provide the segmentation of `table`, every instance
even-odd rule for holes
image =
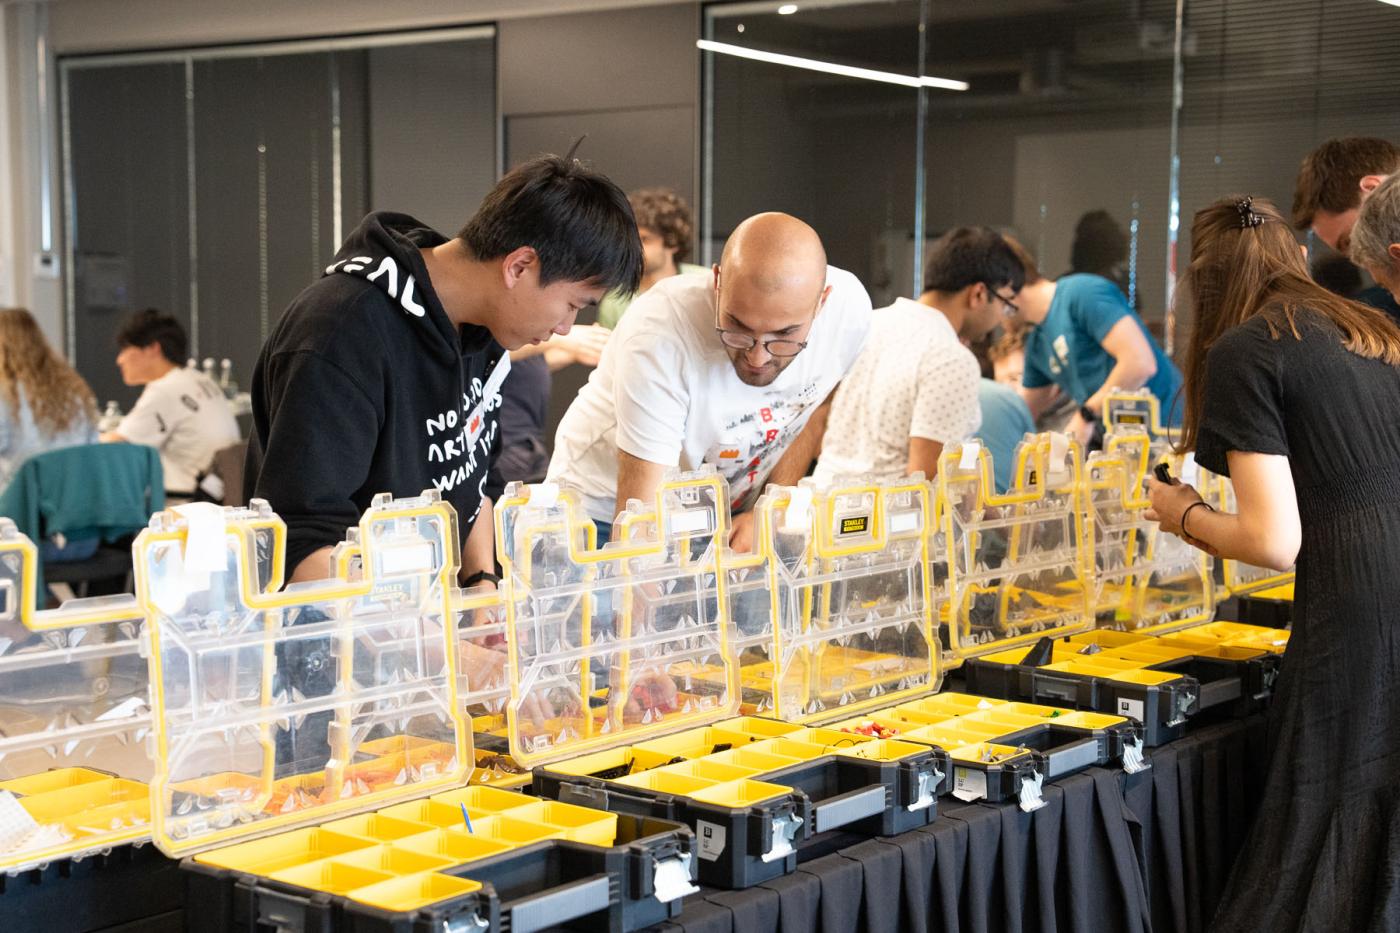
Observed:
[[[934,824],[900,836],[866,841],[837,837],[805,852],[797,873],[745,891],[704,890],[690,898],[678,920],[652,929],[691,933],[898,933],[1111,933],[1197,933],[1210,918],[1248,825],[1265,773],[1263,715],[1199,726],[1189,736],[1150,752],[1151,769],[1132,776],[1098,767],[1044,786],[1046,806],[1028,815],[1013,804],[961,804],[944,797]]]

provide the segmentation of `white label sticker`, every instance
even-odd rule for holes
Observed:
[[[979,455],[981,448],[980,442],[973,440],[969,440],[962,444],[959,460],[959,470],[970,470],[975,468],[979,461]]]
[[[1143,701],[1124,698],[1120,698],[1117,705],[1117,711],[1118,715],[1133,719],[1139,722],[1143,722],[1145,709]]]
[[[691,534],[708,532],[711,526],[710,517],[712,513],[706,509],[690,509],[673,512],[670,516],[670,529],[672,534]]]
[[[901,534],[918,531],[920,522],[920,513],[912,510],[889,515],[888,530],[891,535]]]
[[[987,790],[987,780],[985,772],[975,769],[958,767],[954,769],[954,788],[952,792],[953,796],[965,802],[969,802],[985,798]]]
[[[699,840],[699,855],[702,860],[716,861],[725,849],[727,830],[723,826],[703,821],[697,821],[696,829]]]
[[[38,828],[38,824],[10,791],[0,791],[0,851],[16,848],[32,833]]]

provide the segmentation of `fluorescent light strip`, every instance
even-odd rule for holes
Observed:
[[[917,77],[820,61],[806,58],[758,50],[735,45],[699,39],[695,45],[702,50],[757,61],[864,80],[869,80],[912,88],[927,87],[966,92],[970,86],[967,82],[927,76]]]

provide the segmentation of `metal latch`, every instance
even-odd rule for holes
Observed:
[[[769,847],[761,856],[762,862],[769,863],[782,859],[794,852],[794,842],[803,822],[802,818],[793,812],[773,817],[771,821],[771,834]]]
[[[1041,791],[1044,777],[1039,771],[1033,771],[1023,776],[1019,790],[1019,806],[1026,813],[1032,812],[1044,806],[1046,802],[1042,797]]]
[[[466,915],[444,920],[441,925],[440,933],[486,933],[490,925],[488,920],[474,912]]]
[[[925,809],[933,805],[936,789],[941,785],[944,775],[935,765],[930,770],[918,772],[917,777],[915,801],[906,808],[910,812]]]
[[[700,890],[691,882],[691,853],[681,853],[674,857],[656,860],[653,872],[653,894],[660,902],[667,903]]]
[[[1128,774],[1138,773],[1151,767],[1151,763],[1146,760],[1143,745],[1143,739],[1139,736],[1134,736],[1125,740],[1121,756],[1122,760],[1123,771]]]

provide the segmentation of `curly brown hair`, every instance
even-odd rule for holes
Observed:
[[[668,249],[673,251],[675,261],[679,263],[687,259],[690,253],[693,228],[689,208],[685,200],[673,191],[666,188],[646,188],[630,193],[628,197],[639,228],[648,228],[657,232]]]
[[[36,426],[52,434],[68,429],[78,417],[86,417],[91,423],[97,420],[96,402],[91,389],[78,373],[50,347],[32,315],[23,308],[0,309],[0,390],[13,416],[18,417],[20,387],[30,407]]]

